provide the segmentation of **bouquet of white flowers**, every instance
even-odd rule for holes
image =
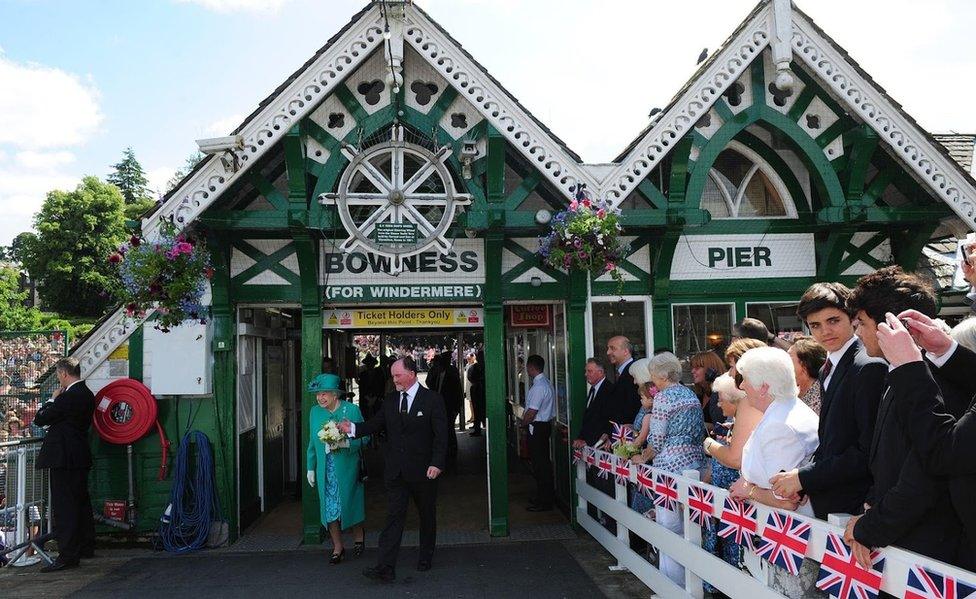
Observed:
[[[349,444],[347,435],[339,430],[337,423],[334,421],[326,421],[316,435],[332,451],[341,448],[347,448]]]

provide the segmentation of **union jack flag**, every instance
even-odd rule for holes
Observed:
[[[808,546],[811,528],[809,523],[794,519],[793,516],[781,514],[777,512],[771,512],[768,517],[767,524],[761,535],[762,539],[754,552],[759,556],[789,571],[792,575],[797,576]]]
[[[656,478],[654,486],[655,495],[654,504],[667,510],[672,511],[676,511],[678,502],[678,491],[676,479],[664,473],[659,473]]]
[[[651,466],[644,464],[637,464],[637,474],[636,476],[639,490],[649,497],[653,497],[654,493],[654,489],[653,472]]]
[[[724,501],[724,506],[719,518],[719,527],[717,531],[718,536],[725,538],[753,550],[753,544],[752,535],[756,534],[758,525],[757,520],[757,508],[750,503],[726,497]]]
[[[583,456],[583,452],[582,448],[578,448],[574,447],[573,450],[573,463],[575,464],[581,461]]]
[[[630,472],[629,460],[622,456],[613,456],[613,472],[616,478],[616,484],[625,485],[629,482]]]
[[[904,599],[964,599],[976,597],[976,582],[961,582],[954,578],[928,570],[919,566],[914,566],[910,569]]]
[[[695,485],[690,485],[688,498],[689,516],[692,522],[710,531],[713,527],[714,508],[713,503],[714,495],[711,490]]]
[[[608,478],[613,469],[611,454],[600,451],[597,462],[598,476],[602,478]]]
[[[877,599],[880,590],[885,559],[881,553],[876,551],[871,552],[871,570],[864,569],[857,563],[853,553],[838,534],[830,533],[827,537],[827,542],[821,564],[816,587],[826,592],[836,599]]]
[[[596,461],[595,450],[588,446],[584,448],[584,459],[588,467],[589,466],[596,466]]]
[[[617,446],[624,443],[629,443],[635,441],[635,434],[631,425],[627,424],[622,425],[612,421],[610,421],[612,428],[611,436],[613,440],[613,446]]]

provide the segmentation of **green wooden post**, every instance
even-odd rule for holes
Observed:
[[[507,423],[505,375],[504,319],[502,301],[502,251],[504,240],[504,186],[505,140],[496,130],[489,128],[488,138],[487,175],[488,200],[490,208],[489,227],[485,241],[485,263],[484,316],[486,410],[489,486],[489,528],[491,536],[505,536],[509,535],[508,506]]]
[[[576,525],[576,488],[576,472],[571,457],[571,444],[580,428],[586,405],[586,382],[582,374],[585,370],[587,357],[587,343],[585,327],[585,314],[588,303],[587,281],[589,276],[587,272],[571,271],[569,279],[569,296],[567,304],[567,383],[569,394],[569,419],[568,423],[570,443],[567,447],[567,454],[564,460],[556,460],[557,464],[565,461],[569,466],[568,470],[570,495],[569,505],[571,522]],[[558,442],[555,447],[563,447]],[[599,347],[594,349],[599,354]]]
[[[212,301],[211,310],[213,329],[212,347],[214,359],[213,376],[214,411],[218,425],[218,439],[215,443],[217,467],[219,474],[219,492],[223,512],[228,521],[230,538],[232,542],[239,537],[238,520],[236,442],[236,381],[235,320],[230,295],[230,245],[223,236],[210,235],[210,243],[214,272],[212,280]]]

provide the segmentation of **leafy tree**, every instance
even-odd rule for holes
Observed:
[[[27,308],[24,303],[27,298],[29,291],[20,289],[20,273],[15,267],[3,266],[0,270],[0,330],[31,330],[39,328],[41,317],[40,311],[36,308]]]
[[[0,259],[7,260],[22,265],[32,243],[36,242],[37,236],[32,232],[24,232],[17,235],[13,240],[10,245],[2,248],[2,255]]]
[[[148,198],[146,198],[133,203],[125,205],[124,210],[125,218],[128,220],[137,220],[148,210],[156,204],[155,200]]]
[[[107,258],[127,237],[122,194],[116,186],[102,182],[97,177],[87,176],[74,191],[50,191],[41,209],[34,217],[34,226],[38,237],[28,245],[23,264],[38,284],[40,297],[46,309],[63,314],[86,316],[100,316],[109,306],[111,289],[116,285],[117,275]]]
[[[177,170],[171,178],[167,181],[165,193],[168,193],[178,186],[181,181],[199,162],[205,158],[204,154],[198,151],[196,151],[186,159],[183,167]]]
[[[137,160],[131,147],[127,147],[123,153],[123,159],[111,167],[115,170],[107,177],[107,181],[118,187],[122,194],[126,204],[132,204],[151,198],[151,193],[147,186],[148,182],[141,164]]]

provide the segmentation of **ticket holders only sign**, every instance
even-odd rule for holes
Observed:
[[[323,287],[323,299],[326,304],[357,303],[425,303],[481,303],[485,279],[484,268],[484,245],[481,239],[457,239],[449,252],[442,254],[434,250],[403,258],[403,271],[395,275],[390,273],[391,261],[389,257],[360,251],[343,253],[335,251],[329,244],[323,244],[320,265],[320,283]]]
[[[483,310],[479,308],[388,308],[366,309],[328,309],[324,311],[323,326],[328,329],[404,328],[436,328],[479,327],[483,326]]]

